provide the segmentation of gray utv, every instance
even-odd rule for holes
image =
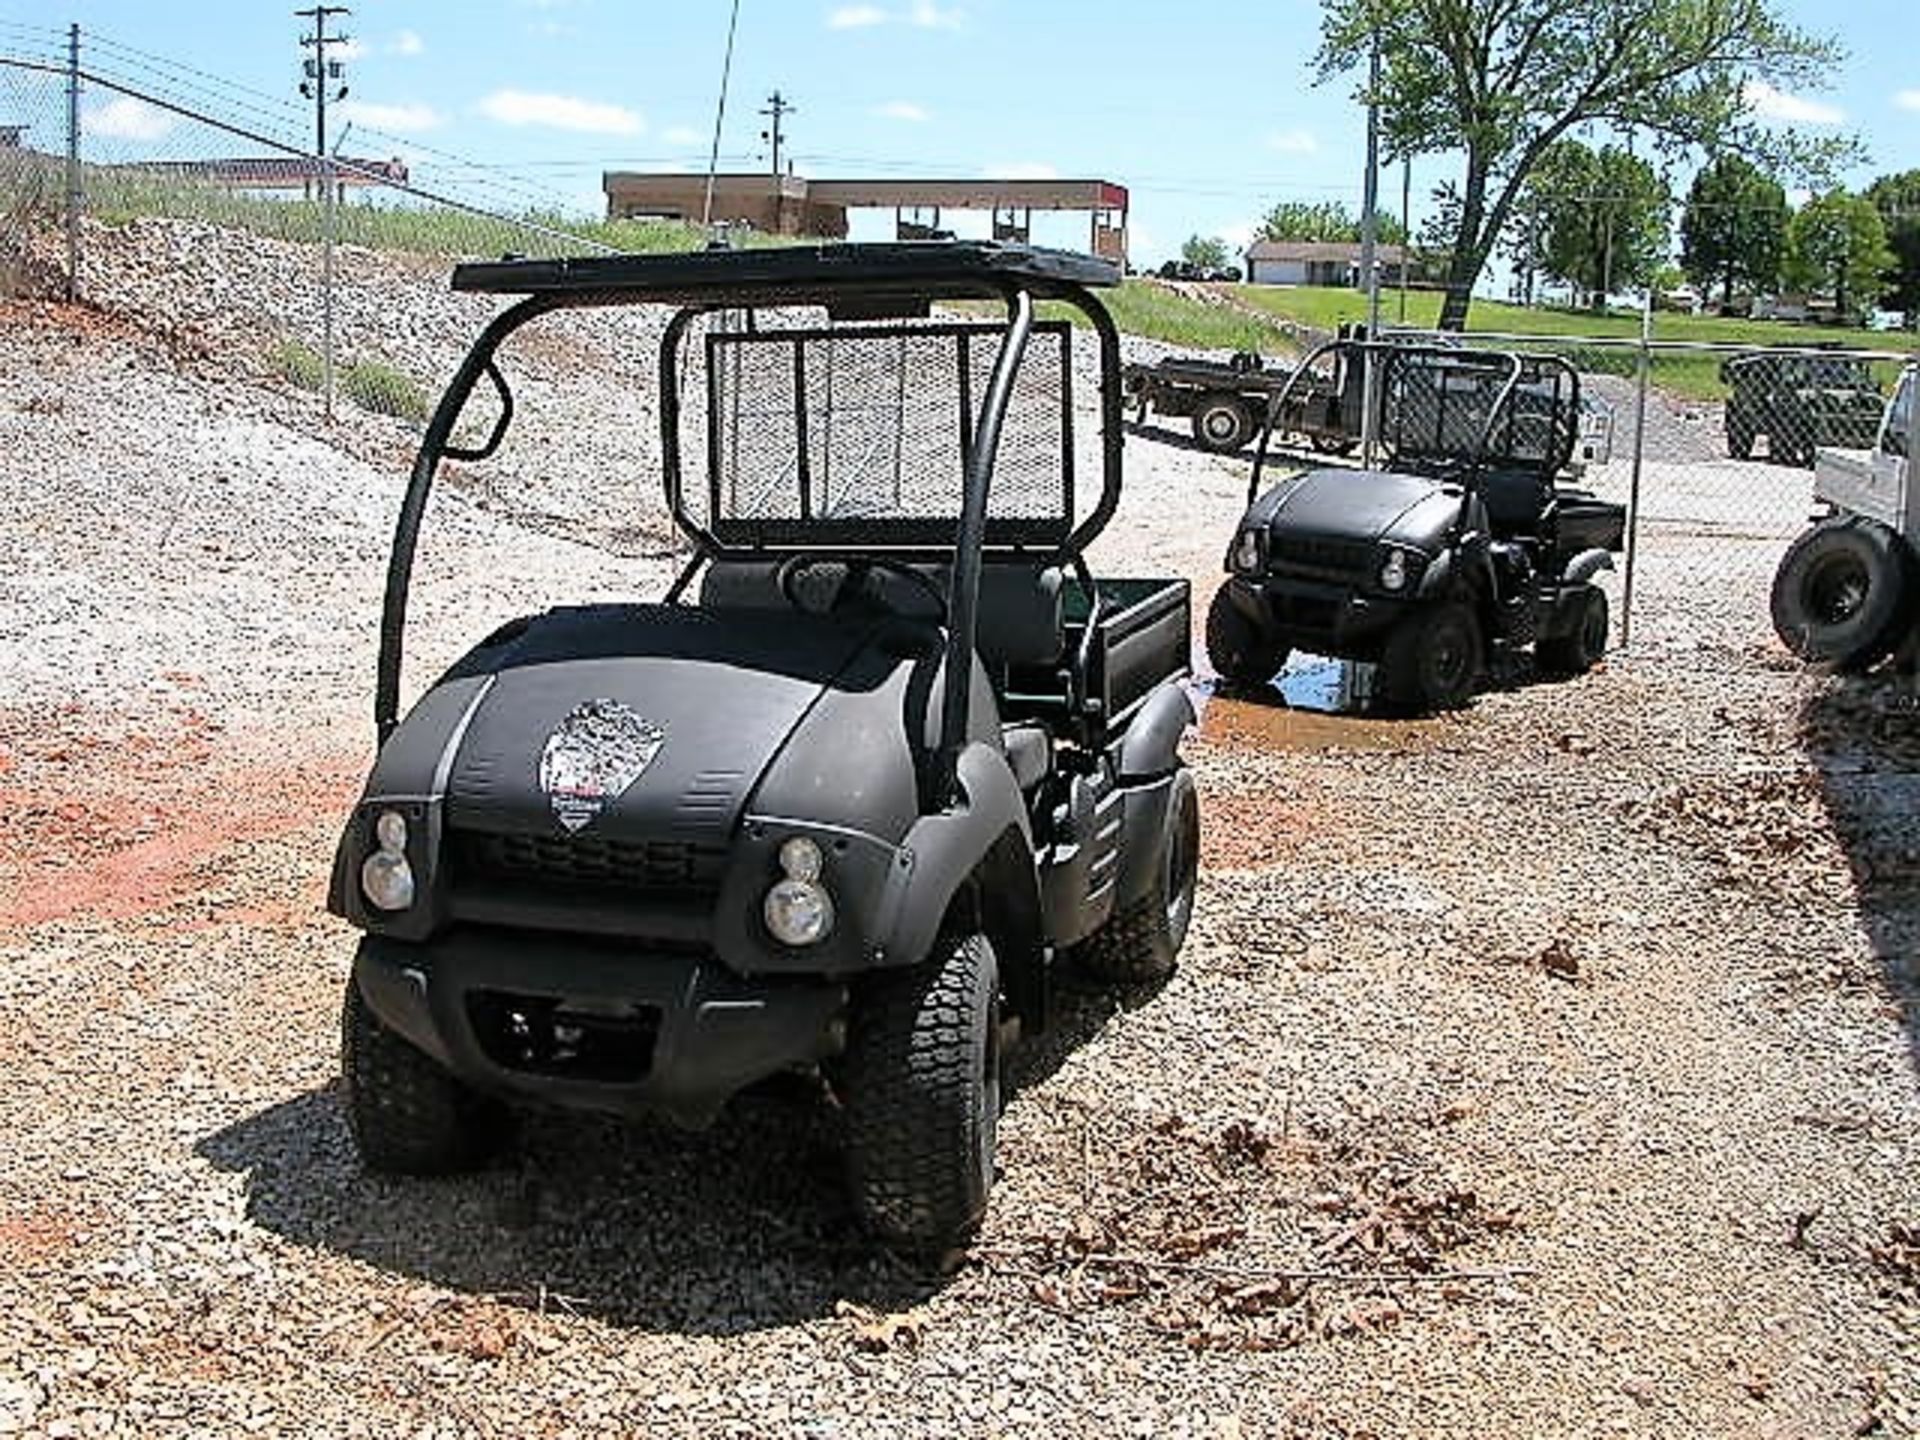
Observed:
[[[1168,975],[1189,926],[1198,854],[1198,797],[1177,748],[1188,725],[1189,593],[1184,580],[1095,579],[1084,552],[1113,516],[1122,485],[1118,334],[1090,287],[1117,283],[1111,265],[1071,255],[999,245],[888,244],[459,266],[454,288],[519,297],[482,332],[432,416],[402,508],[387,581],[375,701],[379,755],[338,847],[329,907],[362,930],[343,1013],[344,1103],[361,1158],[372,1169],[423,1174],[476,1166],[500,1140],[505,1101],[705,1124],[739,1091],[787,1070],[821,1074],[841,1110],[854,1208],[888,1242],[925,1249],[959,1240],[981,1221],[992,1179],[1005,1046],[1047,1023],[1050,984],[1061,956],[1114,983]],[[398,718],[409,575],[429,491],[442,460],[481,461],[500,447],[515,405],[496,350],[518,329],[556,311],[637,304],[669,307],[654,388],[666,506],[693,553],[660,603],[580,605],[512,619],[481,641]],[[1077,435],[1070,342],[1082,334],[1096,343],[1098,436]],[[491,434],[475,449],[449,438],[483,376],[501,406]],[[1091,328],[1034,316],[1038,300],[1075,309]],[[992,319],[935,311],[947,301],[985,301]]]

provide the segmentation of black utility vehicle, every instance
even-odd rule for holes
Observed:
[[[1588,669],[1604,650],[1610,626],[1606,596],[1591,580],[1622,542],[1624,508],[1558,483],[1581,438],[1578,376],[1564,360],[1500,353],[1345,341],[1349,374],[1366,351],[1377,366],[1386,469],[1318,468],[1291,475],[1261,492],[1267,440],[1290,398],[1276,395],[1249,486],[1249,505],[1227,553],[1228,578],[1212,600],[1205,632],[1214,669],[1229,683],[1258,684],[1272,677],[1292,649],[1377,662],[1379,693],[1394,708],[1420,711],[1457,706],[1468,700],[1489,661],[1506,670],[1528,645],[1543,670],[1571,675]],[[1331,347],[1323,347],[1301,369],[1311,370]]]
[[[1752,457],[1757,437],[1766,436],[1770,458],[1781,463],[1812,467],[1817,447],[1828,446],[1865,450],[1874,446],[1886,400],[1865,358],[1815,353],[1758,353],[1723,361],[1721,375],[1729,390],[1724,416],[1728,455],[1742,460]]]
[[[705,1123],[738,1091],[785,1070],[822,1071],[843,1110],[852,1193],[861,1217],[891,1242],[943,1245],[980,1221],[992,1176],[1004,1046],[1045,1023],[1055,957],[1070,952],[1099,977],[1136,982],[1171,970],[1193,906],[1199,823],[1196,791],[1176,748],[1193,715],[1184,687],[1191,622],[1185,581],[1093,578],[1083,554],[1112,516],[1121,490],[1119,350],[1115,327],[1089,288],[1116,282],[1113,266],[1071,255],[993,245],[894,244],[462,265],[455,289],[518,296],[481,334],[432,416],[401,512],[387,584],[375,703],[380,755],[338,847],[329,904],[363,931],[345,1002],[343,1058],[345,1105],[362,1158],[374,1169],[433,1173],[478,1164],[496,1141],[503,1100]],[[497,351],[514,331],[555,311],[633,305],[669,306],[654,392],[666,504],[694,552],[661,603],[566,607],[507,621],[397,716],[410,574],[426,499],[442,460],[482,461],[501,445],[515,408]],[[1081,446],[1068,347],[1077,332],[1097,341],[1099,436]],[[501,407],[490,436],[472,450],[449,439],[483,376]],[[1001,301],[1005,319],[939,318],[937,301]],[[1079,310],[1091,331],[1033,316],[1042,299]]]

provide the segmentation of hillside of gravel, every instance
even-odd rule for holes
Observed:
[[[527,1115],[514,1152],[470,1178],[400,1182],[359,1169],[337,1107],[337,1013],[353,936],[319,908],[336,831],[371,753],[370,682],[387,541],[414,437],[407,424],[343,406],[333,423],[273,369],[274,345],[311,324],[315,267],[300,248],[155,221],[89,243],[88,306],[0,304],[0,1007],[0,1433],[825,1436],[1890,1436],[1920,1432],[1920,902],[1920,703],[1908,678],[1810,675],[1771,638],[1764,590],[1786,533],[1728,523],[1745,472],[1677,461],[1644,477],[1671,517],[1638,556],[1634,644],[1579,681],[1520,683],[1432,721],[1318,715],[1196,684],[1205,856],[1195,927],[1177,976],[1152,994],[1067,988],[1059,1024],[1019,1053],[990,1219],[975,1244],[932,1271],[888,1257],[860,1238],[839,1190],[833,1114],[810,1093],[754,1097],[702,1134]],[[528,430],[498,463],[449,475],[430,514],[411,617],[413,687],[506,615],[582,597],[657,597],[675,566],[642,386],[658,323],[590,313],[511,356]],[[1127,439],[1127,493],[1095,568],[1188,576],[1204,606],[1244,495],[1246,467],[1150,425]],[[355,254],[342,340],[438,386],[495,302],[449,294],[437,269]]]

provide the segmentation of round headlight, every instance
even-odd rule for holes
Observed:
[[[404,853],[407,844],[408,830],[404,817],[397,811],[387,810],[378,815],[375,828],[375,836],[380,849],[397,854]]]
[[[1405,552],[1397,550],[1390,550],[1381,566],[1379,574],[1379,582],[1382,588],[1391,592],[1397,592],[1405,588],[1409,578],[1409,566]]]
[[[1242,573],[1250,573],[1258,570],[1260,563],[1259,549],[1257,535],[1254,530],[1248,529],[1240,532],[1234,544],[1232,555],[1232,563],[1235,570]]]
[[[404,855],[383,848],[366,858],[361,869],[361,883],[363,892],[370,903],[381,910],[400,911],[410,907],[415,897],[415,883],[411,869]]]
[[[833,903],[825,887],[814,881],[790,878],[773,885],[763,901],[763,917],[768,930],[781,943],[792,946],[803,946],[818,943],[831,932],[835,916]]]
[[[818,881],[823,868],[823,856],[818,844],[809,837],[797,836],[784,841],[778,853],[778,864],[789,878],[804,881]]]

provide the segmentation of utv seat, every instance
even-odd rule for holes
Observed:
[[[1492,535],[1500,539],[1540,536],[1545,518],[1556,497],[1551,477],[1535,471],[1507,469],[1488,469],[1479,481]]]

